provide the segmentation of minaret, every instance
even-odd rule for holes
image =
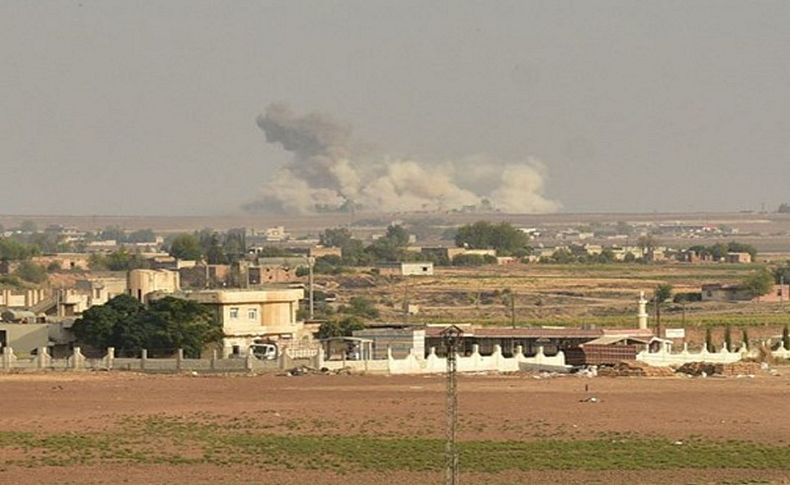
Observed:
[[[648,315],[646,310],[646,306],[648,302],[645,298],[644,290],[640,292],[640,297],[638,301],[638,329],[648,329]]]

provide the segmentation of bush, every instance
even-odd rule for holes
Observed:
[[[490,255],[466,254],[462,254],[454,257],[452,261],[453,266],[480,266],[488,264],[496,264],[496,258]]]
[[[22,261],[14,273],[18,277],[22,280],[37,284],[46,281],[48,277],[46,269],[42,266],[28,261]]]

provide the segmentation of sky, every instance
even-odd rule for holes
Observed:
[[[214,215],[240,212],[242,206],[257,198],[292,154],[268,140],[255,121],[273,102],[287,105],[296,113],[320,112],[352,127],[354,142],[368,153],[440,163],[456,160],[495,160],[512,165],[538,159],[545,178],[544,196],[565,212],[723,211],[773,208],[790,199],[790,1],[576,1],[352,0],[282,1],[52,1],[0,0],[0,214],[138,215]]]

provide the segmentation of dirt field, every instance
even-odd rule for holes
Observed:
[[[3,412],[0,422],[0,483],[39,483],[57,475],[59,483],[238,483],[254,481],[274,483],[441,483],[444,390],[442,377],[322,376],[159,376],[118,373],[0,375]],[[528,375],[460,377],[462,464],[466,483],[596,483],[747,483],[786,483],[790,473],[790,420],[787,416],[787,401],[790,396],[790,374],[737,378],[586,378],[573,376],[544,378]],[[599,402],[582,402],[593,395]]]

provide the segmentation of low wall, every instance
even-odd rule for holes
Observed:
[[[699,362],[728,364],[741,361],[744,357],[748,355],[748,351],[744,348],[730,353],[725,346],[718,352],[709,352],[705,345],[699,352],[689,352],[686,344],[684,344],[683,351],[676,353],[671,352],[671,347],[667,346],[656,352],[643,351],[637,354],[636,359],[649,365],[659,367],[680,366],[687,363]]]
[[[475,344],[471,356],[456,356],[457,372],[515,372],[525,370],[545,370],[568,371],[562,351],[553,356],[545,356],[542,346],[534,357],[523,356],[522,347],[517,347],[515,357],[503,357],[500,345],[495,345],[491,356],[482,356],[479,352],[479,347]],[[399,375],[427,374],[442,373],[446,371],[447,359],[436,355],[435,348],[431,348],[428,356],[424,358],[413,351],[407,356],[401,359],[393,358],[391,350],[387,355],[387,359],[375,360],[363,360],[327,361],[323,360],[323,350],[319,353],[320,367],[335,371],[346,367],[355,371]]]
[[[0,371],[49,370],[123,370],[147,372],[247,372],[276,371],[287,367],[292,362],[283,355],[280,360],[261,360],[250,354],[242,358],[220,359],[214,351],[212,358],[200,359],[184,358],[182,350],[178,350],[174,358],[148,358],[146,349],[142,351],[140,358],[117,358],[113,348],[109,348],[105,356],[99,359],[88,359],[81,352],[80,347],[75,347],[72,355],[64,359],[54,359],[49,355],[47,347],[37,348],[37,355],[31,358],[18,358],[11,347],[5,347],[0,357]],[[317,363],[315,358],[312,363]]]

